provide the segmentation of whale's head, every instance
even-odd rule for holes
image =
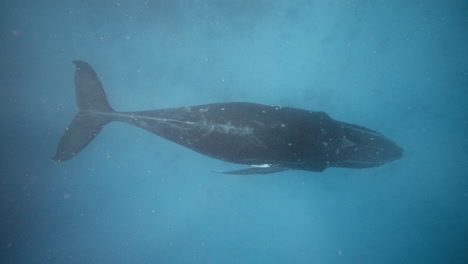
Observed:
[[[403,149],[396,144],[396,143],[377,132],[361,126],[349,124],[342,122],[337,122],[340,127],[341,133],[338,142],[330,155],[334,157],[330,165],[332,167],[361,168],[365,168],[379,166],[392,161],[399,159],[403,156]]]

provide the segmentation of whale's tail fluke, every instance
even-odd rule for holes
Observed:
[[[79,111],[75,116],[70,124],[66,129],[59,143],[55,156],[50,159],[61,162],[62,161],[69,160],[82,150],[85,146],[89,144],[100,131],[102,127],[113,120],[112,115],[114,111],[109,104],[103,88],[95,72],[90,65],[82,61],[74,61],[76,66],[75,77],[76,99]]]

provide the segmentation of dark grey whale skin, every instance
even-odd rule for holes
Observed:
[[[108,123],[114,121],[124,122],[144,129],[166,139],[213,158],[234,163],[255,166],[246,169],[224,172],[230,174],[266,174],[290,169],[320,172],[330,167],[364,168],[379,166],[402,157],[403,151],[397,144],[379,133],[364,127],[333,120],[325,113],[294,108],[242,102],[229,102],[156,110],[132,112],[115,112],[109,104],[103,88],[97,75],[90,65],[82,61],[74,61],[76,67],[75,76],[76,98],[79,111],[65,131],[60,141],[55,156],[51,158],[56,161],[63,161],[71,159],[90,143],[103,127]]]

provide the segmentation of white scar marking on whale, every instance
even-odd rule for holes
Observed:
[[[153,121],[168,124],[183,130],[196,129],[206,130],[206,135],[214,132],[233,135],[248,136],[253,136],[254,129],[248,126],[235,126],[229,121],[225,124],[215,123],[207,121],[207,119],[204,114],[209,110],[205,108],[206,109],[200,109],[200,113],[202,116],[203,122],[197,122],[187,121],[149,116],[135,114],[115,113],[110,113],[94,111],[90,111],[90,113],[100,115],[108,115],[118,117],[126,118],[130,119],[134,121],[138,121],[138,125],[144,128],[151,128],[154,126],[147,121]],[[262,145],[264,144],[256,138],[256,140]]]

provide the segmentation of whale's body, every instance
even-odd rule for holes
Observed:
[[[207,156],[229,162],[254,166],[254,167],[224,173],[243,174],[258,174],[271,173],[289,169],[305,170],[319,172],[329,167],[339,167],[362,168],[378,166],[401,157],[402,149],[393,142],[379,133],[361,126],[349,124],[331,119],[326,113],[293,108],[241,102],[219,103],[157,110],[133,112],[116,112],[109,105],[100,81],[91,66],[82,61],[75,61],[76,66],[75,79],[77,103],[80,110],[66,130],[59,144],[56,154],[52,159],[62,161],[70,159],[83,149],[99,132],[104,125],[112,121],[120,121],[134,125]]]

